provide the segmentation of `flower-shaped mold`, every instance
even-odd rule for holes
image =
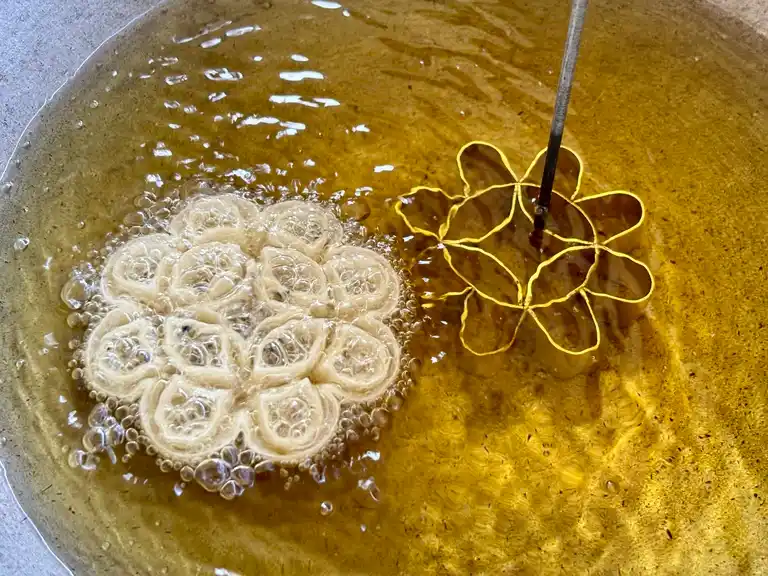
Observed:
[[[503,151],[485,142],[471,142],[462,147],[456,157],[463,189],[451,192],[419,185],[397,201],[395,209],[412,233],[432,237],[436,245],[419,256],[413,278],[428,277],[433,280],[420,291],[426,308],[453,297],[464,298],[460,335],[464,348],[479,356],[501,353],[512,347],[522,323],[530,317],[556,349],[570,355],[583,355],[600,347],[601,332],[593,307],[593,299],[601,297],[627,303],[642,303],[650,297],[655,283],[649,267],[625,252],[629,235],[641,226],[646,214],[641,198],[627,191],[616,191],[587,196],[581,196],[582,161],[576,153],[566,147],[561,148],[550,210],[550,219],[540,247],[528,241],[533,228],[533,215],[546,149],[538,154],[521,179],[517,177]]]
[[[343,403],[375,403],[394,385],[400,370],[401,342],[384,322],[398,307],[401,291],[400,278],[386,257],[366,248],[345,245],[341,224],[325,207],[306,201],[287,201],[264,208],[233,194],[192,198],[168,225],[169,233],[133,238],[108,258],[103,271],[102,288],[110,309],[87,336],[83,355],[85,383],[98,395],[116,399],[116,404],[139,401],[131,413],[146,445],[179,467],[197,466],[202,485],[211,490],[226,484],[220,474],[239,464],[221,459],[233,442],[260,460],[270,460],[283,465],[296,464],[321,455],[331,440],[343,432],[340,422]],[[241,470],[237,473],[252,480],[253,473]],[[229,484],[225,495],[238,493]]]

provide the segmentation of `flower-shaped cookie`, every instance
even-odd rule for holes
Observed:
[[[523,322],[530,316],[554,347],[568,355],[582,355],[600,346],[601,332],[593,308],[593,299],[601,297],[627,303],[642,303],[650,297],[655,283],[649,267],[625,252],[631,234],[641,226],[645,217],[644,205],[636,195],[622,190],[587,196],[581,196],[582,161],[573,150],[561,148],[550,209],[550,218],[539,246],[529,242],[546,149],[541,151],[519,179],[502,151],[485,142],[469,142],[456,155],[463,189],[452,191],[418,185],[396,203],[395,209],[412,233],[432,237],[436,244],[419,255],[412,274],[427,308],[452,297],[464,297],[460,337],[465,348],[479,356],[501,353],[511,347]]]
[[[375,402],[396,382],[400,368],[400,343],[389,326],[382,322],[398,308],[401,290],[399,277],[386,257],[365,247],[344,245],[342,224],[321,205],[303,201],[281,202],[264,209],[232,193],[193,199],[170,221],[169,232],[133,238],[107,259],[101,285],[105,301],[112,307],[88,335],[84,356],[86,383],[92,390],[123,403],[138,402],[137,421],[150,445],[163,457],[194,466],[242,436],[244,448],[264,458],[283,463],[297,463],[319,454],[340,430],[341,402]]]

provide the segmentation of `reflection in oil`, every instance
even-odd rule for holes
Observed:
[[[32,565],[40,566],[43,561],[48,566],[56,566],[56,574],[63,574],[72,575],[72,572],[50,547],[37,527],[27,515],[21,507],[9,481],[7,471],[1,460],[0,463],[0,505],[5,512],[3,520],[8,528],[12,525],[12,529],[3,530],[3,536],[25,544],[23,550],[15,550],[13,557],[3,555],[3,567],[9,570],[15,570],[19,573]],[[5,438],[0,438],[0,449],[4,443]],[[50,564],[45,561],[48,557],[53,560]]]

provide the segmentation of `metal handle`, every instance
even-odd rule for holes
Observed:
[[[579,52],[581,33],[583,27],[588,0],[573,0],[563,58],[560,73],[557,92],[540,190],[537,200],[534,218],[534,226],[536,230],[544,230],[551,200],[551,196],[569,101],[577,57]]]

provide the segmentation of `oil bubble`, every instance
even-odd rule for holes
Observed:
[[[381,493],[373,477],[366,478],[368,479],[358,481],[358,487],[362,490],[368,492],[371,497],[375,502],[379,502],[381,498]]]
[[[90,295],[91,289],[85,280],[78,276],[73,276],[64,286],[61,291],[61,299],[71,310],[79,310],[85,303]]]
[[[194,479],[195,475],[194,469],[189,466],[183,466],[180,470],[180,475],[181,479],[185,482],[190,482]]]
[[[100,426],[105,422],[106,418],[110,416],[109,410],[105,404],[99,403],[94,406],[91,410],[88,416],[87,420],[90,427],[96,427]]]
[[[380,407],[373,410],[371,414],[372,419],[374,424],[379,427],[386,426],[389,420],[389,416],[388,411],[384,408]]]
[[[107,444],[106,434],[104,429],[100,427],[95,427],[90,429],[83,435],[82,443],[85,449],[89,452],[101,452],[106,448]]]
[[[99,458],[95,454],[91,453],[87,453],[84,458],[83,464],[81,466],[82,470],[90,471],[95,470],[99,462]]]
[[[237,449],[233,446],[225,446],[221,451],[221,458],[231,466],[236,466],[239,460],[239,455]]]
[[[243,493],[244,489],[240,486],[233,480],[229,480],[220,488],[219,492],[222,497],[227,500],[231,500]]]
[[[125,432],[123,428],[120,424],[114,424],[107,429],[106,436],[106,441],[109,446],[116,446],[123,443],[125,436]]]
[[[14,241],[13,248],[18,252],[24,251],[28,247],[30,243],[30,239],[27,237],[19,237]]]
[[[342,413],[342,417],[339,421],[339,425],[342,429],[347,430],[353,427],[354,423],[352,419],[348,417],[344,417]]]
[[[389,409],[393,411],[397,411],[401,408],[403,403],[402,398],[396,395],[392,395],[389,399],[388,402]]]
[[[253,465],[255,461],[255,453],[251,450],[244,450],[240,452],[238,460],[240,464],[247,466]]]
[[[254,469],[249,466],[239,465],[232,470],[232,477],[237,484],[243,487],[249,487],[253,486],[255,479],[255,474]]]
[[[215,492],[220,490],[224,484],[229,479],[231,472],[231,466],[225,461],[219,458],[211,458],[199,463],[194,472],[195,479],[204,489],[210,492]]]
[[[268,461],[262,461],[255,466],[254,469],[255,474],[259,476],[263,476],[268,475],[275,470],[274,462]]]
[[[320,506],[320,514],[323,516],[329,516],[333,511],[333,504],[329,501],[323,501]]]
[[[85,461],[86,453],[84,450],[77,449],[70,452],[68,459],[68,463],[70,467],[74,468],[78,468],[82,467]]]
[[[313,464],[309,469],[310,475],[315,482],[319,484],[323,484],[326,480],[325,475],[325,468],[323,465],[322,467],[317,464]]]

